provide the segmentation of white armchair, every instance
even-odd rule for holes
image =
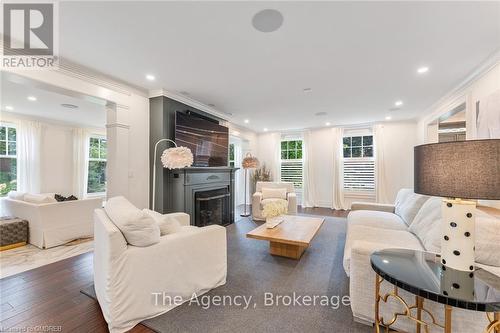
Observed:
[[[286,200],[288,204],[288,214],[293,215],[297,213],[297,201],[296,194],[294,188],[293,183],[289,182],[257,182],[256,187],[256,191],[253,195],[252,200],[252,214],[254,220],[266,220],[262,215],[262,211],[265,204],[272,201],[281,200]],[[271,189],[286,188],[286,199],[280,198],[263,198],[262,188],[273,188]]]
[[[189,215],[182,213],[171,214],[183,225],[181,231],[161,236],[158,243],[145,247],[138,247],[129,245],[121,232],[110,219],[103,209],[97,209],[94,214],[95,221],[94,282],[96,295],[111,333],[119,333],[128,331],[141,321],[160,315],[189,300],[195,295],[200,295],[216,287],[226,283],[227,266],[226,243],[226,231],[224,227],[213,225],[201,228],[189,226]]]

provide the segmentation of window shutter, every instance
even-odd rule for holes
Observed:
[[[373,159],[344,159],[344,189],[348,190],[359,191],[373,191],[375,188],[375,164]]]
[[[302,161],[290,161],[282,160],[281,165],[281,181],[286,182],[293,182],[296,189],[297,188],[302,188],[303,182],[303,166]]]

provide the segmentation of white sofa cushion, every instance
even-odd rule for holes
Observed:
[[[161,236],[178,232],[182,230],[181,224],[175,216],[167,214],[164,215],[152,210],[147,209],[143,209],[143,213],[144,212],[153,218],[159,227]]]
[[[286,199],[287,197],[287,189],[285,188],[273,188],[263,187],[262,190],[262,198],[265,199],[275,198],[280,199]]]
[[[349,226],[344,252],[344,256],[343,263],[346,274],[349,275],[350,269],[351,248],[357,241],[368,242],[372,244],[380,245],[379,249],[390,248],[402,248],[424,250],[418,238],[408,231],[372,227],[360,225]]]
[[[360,225],[373,227],[386,229],[401,230],[407,230],[408,228],[402,219],[397,215],[393,213],[385,212],[381,211],[361,210],[356,211],[351,211],[348,216],[348,226]]]
[[[415,217],[424,203],[429,199],[429,197],[414,193],[412,189],[401,189],[398,193],[395,204],[395,213],[402,218],[405,223],[409,226],[411,225]]]
[[[160,242],[160,229],[153,218],[137,208],[121,195],[108,200],[104,208],[111,221],[113,222],[122,233],[129,244],[136,246],[148,246]]]
[[[476,228],[475,243],[475,261],[482,264],[498,267],[500,267],[500,220],[494,217],[478,211],[476,215],[476,223],[475,230]]]
[[[26,193],[23,198],[25,202],[27,202],[35,204],[40,204],[53,203],[57,202],[53,195],[52,196],[45,194],[32,194]]]

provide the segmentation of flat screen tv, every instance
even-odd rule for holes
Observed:
[[[193,167],[215,167],[228,166],[229,128],[220,125],[216,122],[209,120],[204,117],[191,112],[187,112],[177,111],[175,125],[175,141],[177,145],[188,147],[192,151],[194,158]]]

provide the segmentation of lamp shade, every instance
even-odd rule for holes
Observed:
[[[242,162],[242,167],[245,169],[257,168],[259,166],[259,162],[257,158],[253,156],[249,153],[248,152]]]
[[[162,164],[164,168],[173,169],[189,167],[193,164],[193,155],[190,149],[186,147],[179,147],[175,146],[177,147],[167,149],[163,151],[161,158]]]
[[[487,140],[475,140],[428,144],[414,147],[414,191],[421,194],[453,198],[495,200],[500,199],[500,139],[489,139]]]

